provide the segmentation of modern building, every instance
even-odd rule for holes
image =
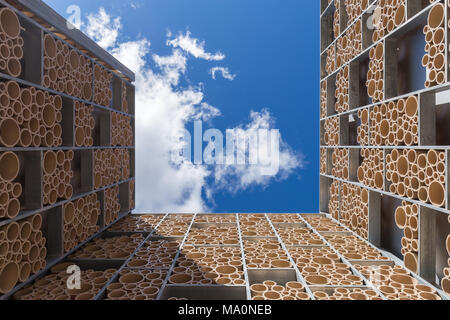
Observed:
[[[320,165],[320,214],[131,214],[134,207],[134,74],[79,31],[68,27],[67,22],[39,0],[0,0],[0,292],[2,300],[202,300],[442,300],[449,299],[450,210],[448,182],[449,150],[447,113],[450,109],[450,94],[448,58],[448,1],[403,0],[393,1],[321,0]]]

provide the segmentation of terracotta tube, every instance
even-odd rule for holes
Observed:
[[[424,299],[425,300],[442,300],[437,294],[433,293],[432,293],[423,292],[419,293],[420,298]]]
[[[407,116],[411,118],[415,116],[417,114],[418,106],[418,101],[416,96],[411,96],[406,100],[405,111]]]
[[[55,124],[56,118],[56,112],[54,107],[50,104],[46,104],[43,109],[43,120],[45,124],[47,127],[51,127]]]
[[[442,183],[438,182],[433,182],[429,187],[428,191],[429,199],[432,204],[437,206],[440,207],[444,205],[445,201],[445,189]]]
[[[33,231],[38,232],[39,232],[42,226],[42,216],[39,214],[37,214],[33,216],[26,219],[31,223],[32,229]]]
[[[75,140],[76,146],[82,146],[84,143],[85,139],[85,135],[84,131],[82,127],[77,127],[75,133]]]
[[[4,294],[12,290],[17,283],[19,278],[19,268],[17,264],[18,263],[11,262],[3,267],[0,271],[0,293]]]
[[[0,144],[4,145],[6,147],[14,147],[19,142],[20,138],[20,129],[18,124],[16,120],[12,119],[4,119],[4,120],[0,122]]]
[[[395,218],[396,224],[400,229],[404,229],[405,227],[407,222],[407,218],[406,213],[403,207],[398,207],[396,210],[395,214]]]
[[[437,45],[442,43],[444,40],[444,28],[438,28],[434,30],[433,35],[433,43]]]
[[[51,35],[47,34],[46,34],[44,38],[44,46],[45,54],[52,59],[56,57],[57,51],[56,42],[54,38]]]
[[[441,285],[444,292],[448,295],[450,294],[450,278],[448,277],[446,277],[442,279]]]
[[[21,131],[19,143],[19,145],[23,147],[27,147],[31,146],[32,142],[32,137],[31,133],[29,129],[23,128]]]
[[[0,30],[6,34],[8,38],[16,39],[20,34],[20,23],[18,18],[14,11],[13,11],[8,8],[2,8],[0,11]]]
[[[32,98],[31,90],[26,88],[23,88],[21,91],[20,96],[20,100],[22,104],[24,107],[28,107],[31,105],[33,97]]]
[[[329,283],[329,279],[323,276],[320,276],[313,275],[305,277],[305,279],[309,284],[316,285],[326,285]]]
[[[19,159],[15,153],[9,152],[5,152],[0,155],[0,178],[4,180],[9,182],[15,180],[18,175],[20,168],[20,166]]]
[[[19,267],[19,272],[18,281],[23,282],[27,280],[30,276],[31,272],[31,266],[29,262],[22,262]]]
[[[73,187],[71,185],[67,185],[64,192],[64,196],[66,199],[70,199],[73,195]]]
[[[13,55],[16,59],[21,60],[23,57],[23,48],[21,46],[15,45],[17,46],[14,46],[12,51],[13,53]]]
[[[440,4],[436,4],[431,10],[428,17],[428,25],[431,29],[435,29],[441,26],[444,20],[444,5]]]
[[[75,216],[75,208],[73,203],[71,201],[64,206],[64,222],[65,224],[69,224],[73,223]]]
[[[7,94],[8,94],[10,99],[15,100],[19,99],[21,90],[17,82],[13,81],[8,81],[6,84],[6,88]]]
[[[57,158],[55,153],[51,151],[47,151],[44,155],[44,173],[50,175],[51,175],[55,172],[57,165]]]
[[[10,75],[14,77],[19,77],[22,72],[22,67],[19,61],[19,60],[11,58],[7,60],[7,70]]]
[[[433,60],[433,66],[435,69],[436,70],[440,70],[444,67],[445,59],[444,55],[441,53],[437,53]]]
[[[264,291],[263,297],[267,300],[280,300],[281,298],[281,296],[279,292],[271,291],[266,291],[265,293]]]
[[[398,7],[395,13],[394,19],[394,23],[396,27],[400,26],[403,22],[405,18],[405,7],[406,6],[402,5]]]
[[[175,274],[177,275],[172,275],[169,279],[169,283],[176,284],[187,284],[192,282],[192,275],[188,274]]]
[[[78,69],[80,61],[79,58],[79,56],[75,50],[71,50],[69,56],[69,58],[70,64],[73,70],[74,70]]]
[[[418,255],[414,253],[410,252],[407,252],[404,257],[404,259],[405,267],[412,271],[413,272],[417,272],[418,270]]]
[[[147,287],[149,288],[145,288],[142,292],[147,298],[151,299],[155,299],[159,292],[159,288],[155,287]]]
[[[7,206],[7,212],[6,216],[11,219],[16,217],[19,214],[20,210],[20,203],[18,199],[10,199],[10,200]]]

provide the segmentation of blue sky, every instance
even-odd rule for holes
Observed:
[[[116,42],[120,43],[146,39],[151,43],[148,54],[144,58],[150,69],[158,69],[151,55],[170,56],[175,49],[167,44],[168,38],[172,39],[189,31],[191,37],[204,41],[204,51],[214,54],[219,52],[225,55],[225,59],[218,61],[209,61],[186,54],[186,70],[180,74],[180,81],[173,86],[175,91],[192,86],[202,91],[202,101],[220,110],[221,115],[214,118],[203,126],[225,130],[250,123],[250,111],[261,112],[265,107],[275,122],[274,128],[279,129],[283,140],[303,165],[291,170],[284,179],[276,178],[262,184],[255,183],[233,192],[225,188],[215,188],[215,175],[206,175],[201,184],[212,192],[209,199],[204,189],[197,197],[201,196],[207,209],[216,212],[318,212],[319,168],[318,169],[319,138],[319,1],[277,0],[197,0],[193,1],[181,0],[89,0],[46,0],[45,2],[66,18],[70,16],[65,12],[68,6],[74,4],[81,8],[82,22],[87,23],[86,16],[97,12],[101,6],[111,18],[120,17],[121,26]],[[237,77],[232,81],[225,79],[218,74],[215,81],[208,72],[213,67],[225,67]],[[172,211],[169,201],[149,209]],[[148,194],[159,193],[158,187],[152,186]],[[186,128],[192,129],[192,121],[185,121]],[[169,192],[170,186],[161,189],[161,194]],[[145,197],[146,193],[138,191],[137,197]],[[177,206],[184,200],[180,198],[175,201]],[[138,180],[137,188],[141,188]]]

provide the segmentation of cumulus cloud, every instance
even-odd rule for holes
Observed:
[[[106,13],[105,9],[101,7],[97,14],[89,14],[87,17],[87,25],[85,31],[89,37],[96,41],[98,45],[105,49],[108,49],[114,46],[116,43],[119,32],[122,26],[119,17],[112,19],[110,15]]]
[[[266,187],[275,180],[280,181],[284,180],[290,176],[295,169],[304,167],[303,156],[293,151],[287,143],[283,141],[281,135],[278,135],[279,143],[278,153],[275,160],[273,150],[261,150],[261,146],[270,146],[270,136],[265,134],[266,131],[275,130],[275,120],[266,108],[259,112],[252,111],[250,115],[250,123],[227,130],[234,136],[258,137],[260,146],[257,151],[259,160],[257,164],[251,164],[219,165],[214,168],[215,189],[225,189],[232,193],[236,193],[253,186]],[[245,154],[250,157],[250,151],[248,145],[242,144],[237,144],[237,152]],[[263,174],[270,166],[275,161],[277,161],[277,167],[273,174]],[[260,130],[264,130],[264,134],[260,135]]]
[[[281,178],[291,173],[300,163],[294,159],[295,156],[284,143],[280,154],[281,168],[277,177],[258,177],[257,168],[240,167],[236,166],[225,168],[214,166],[195,165],[190,162],[173,162],[173,153],[185,147],[182,138],[189,123],[195,120],[208,121],[220,115],[220,110],[206,102],[201,84],[184,87],[180,85],[180,78],[185,75],[187,68],[187,59],[183,51],[188,51],[197,58],[209,60],[221,60],[224,56],[218,53],[212,54],[204,52],[204,43],[192,38],[189,33],[167,43],[173,48],[170,54],[163,56],[151,52],[151,43],[146,38],[133,41],[117,43],[117,34],[105,40],[104,30],[120,30],[120,20],[112,18],[102,8],[98,13],[91,16],[87,30],[91,30],[90,37],[106,46],[115,57],[134,72],[136,76],[136,119],[136,212],[207,212],[211,210],[210,205],[214,203],[214,193],[219,189],[225,189],[235,193],[252,185],[266,186],[271,180]],[[272,124],[272,119],[267,111],[251,113],[251,123],[236,129],[250,131],[265,127],[270,128]],[[227,183],[236,185],[235,189],[227,188]],[[208,183],[212,177],[217,182],[212,185]]]
[[[235,79],[236,75],[230,73],[229,69],[226,67],[214,67],[210,69],[210,73],[213,79],[216,80],[216,73],[219,72],[221,73],[222,77],[226,79],[231,81]]]
[[[192,37],[190,31],[186,31],[186,34],[179,33],[178,36],[171,40],[167,40],[167,45],[171,46],[175,48],[179,48],[184,51],[190,54],[196,58],[211,61],[220,61],[225,59],[225,55],[220,52],[214,53],[209,53],[205,51],[205,42]],[[168,37],[171,37],[171,33],[168,33]]]

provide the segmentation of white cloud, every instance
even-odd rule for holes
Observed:
[[[223,75],[221,76],[226,79],[231,81],[235,79],[236,75],[230,73],[229,69],[226,67],[214,67],[210,69],[210,73],[213,79],[216,80],[216,73],[219,72]]]
[[[191,37],[190,31],[186,31],[186,34],[179,33],[177,37],[171,40],[167,40],[167,45],[171,46],[175,48],[179,48],[195,57],[195,58],[202,59],[210,61],[220,61],[225,59],[225,55],[219,52],[213,54],[205,51],[205,42]],[[167,36],[170,37],[172,36],[171,32],[168,32]]]
[[[215,189],[224,189],[234,193],[244,190],[252,186],[259,186],[263,188],[267,187],[271,182],[284,180],[290,176],[296,168],[302,168],[304,164],[302,155],[296,153],[284,142],[280,135],[279,162],[279,169],[276,175],[262,175],[260,170],[266,167],[260,164],[254,165],[255,164],[226,165],[216,166],[214,171],[215,185]],[[229,130],[235,134],[240,132],[245,134],[246,136],[257,135],[260,129],[270,130],[274,128],[275,121],[267,109],[263,109],[260,113],[252,111],[250,115],[251,122],[245,125],[242,125]],[[264,157],[259,163],[270,163],[271,160],[270,153],[264,153],[258,155]],[[248,153],[243,144],[240,152]],[[268,139],[263,142],[263,145],[266,145]]]
[[[265,186],[270,182],[270,178],[258,178],[256,171],[247,168],[233,167],[226,169],[215,167],[200,166],[189,163],[174,164],[171,160],[171,154],[183,146],[179,138],[189,123],[198,119],[207,121],[220,115],[220,110],[204,101],[204,93],[201,85],[185,87],[180,86],[180,79],[187,70],[187,59],[181,50],[191,50],[193,55],[205,59],[223,59],[220,54],[212,55],[204,52],[204,43],[190,37],[188,32],[184,38],[192,40],[180,40],[167,45],[173,46],[172,52],[166,56],[161,56],[151,52],[151,43],[146,39],[117,43],[117,34],[106,41],[103,35],[104,30],[120,30],[121,26],[116,24],[119,19],[113,19],[101,9],[97,15],[92,15],[87,28],[92,38],[104,44],[112,44],[109,50],[114,56],[135,73],[136,97],[136,196],[136,212],[209,212],[208,204],[214,204],[214,192],[220,188],[235,192],[251,185]],[[289,174],[299,164],[285,145],[281,157],[282,167],[279,178]],[[254,130],[268,125],[272,119],[266,111],[261,113],[252,113],[252,122],[243,129]],[[218,180],[214,186],[210,186],[207,181],[211,178]],[[224,187],[228,183],[238,186],[234,189]],[[150,67],[150,59],[156,67]],[[103,24],[102,28],[95,29],[99,24]]]
[[[84,31],[88,34],[87,35],[97,42],[98,45],[105,49],[109,49],[115,45],[118,37],[118,33],[121,28],[120,18],[111,19],[110,15],[106,13],[105,8],[100,8],[97,14],[89,14],[87,17],[88,22],[86,27]]]

